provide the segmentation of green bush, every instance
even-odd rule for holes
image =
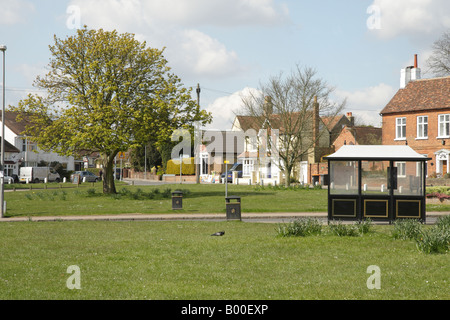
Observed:
[[[194,158],[192,158],[194,157],[188,158],[189,163],[187,163],[186,159],[183,160],[182,167],[182,174],[185,175],[194,175],[195,173],[195,167]],[[180,166],[179,161],[170,160],[167,162],[167,166],[166,173],[169,174],[174,174],[179,175],[180,173]]]
[[[417,238],[420,234],[422,229],[420,221],[415,219],[401,219],[394,221],[394,229],[392,233],[393,239],[409,240],[413,240]]]
[[[356,228],[357,228],[359,233],[361,234],[365,234],[370,232],[372,227],[372,221],[369,217],[369,219],[358,221],[356,224]]]
[[[283,237],[296,236],[306,236],[320,234],[322,230],[322,226],[321,222],[317,219],[311,218],[299,218],[290,223],[286,224],[278,224],[276,228],[278,235]]]
[[[439,228],[441,228],[445,229],[450,230],[450,215],[445,215],[447,216],[442,216],[438,218],[436,222],[436,226]]]
[[[359,228],[355,225],[351,224],[347,225],[344,224],[340,221],[336,222],[331,222],[329,225],[329,229],[330,233],[339,236],[356,236],[360,235],[359,230]]]
[[[433,253],[447,253],[449,249],[450,241],[450,230],[443,228],[438,227],[440,226],[435,226],[435,227],[423,230],[420,235],[420,236],[416,238],[416,245],[419,251],[430,254]]]

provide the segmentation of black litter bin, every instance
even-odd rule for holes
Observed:
[[[226,212],[227,220],[241,220],[241,198],[237,196],[236,196],[225,197],[226,201]]]
[[[173,192],[172,193],[172,208],[173,210],[177,210],[182,209],[182,199],[183,193],[180,191],[175,191]]]

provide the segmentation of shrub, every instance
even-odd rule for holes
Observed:
[[[170,198],[171,196],[171,190],[170,188],[166,188],[162,193],[163,198]]]
[[[195,173],[195,167],[194,158],[192,157],[187,159],[189,161],[183,160],[182,167],[182,174],[185,175],[194,175]],[[179,161],[169,160],[167,163],[166,173],[169,174],[174,174],[179,175],[180,173],[180,166]],[[186,163],[184,162],[189,162],[190,163]]]
[[[88,189],[86,191],[88,196],[94,196],[96,192],[97,191],[93,188]]]
[[[301,218],[293,221],[293,222],[286,224],[278,224],[276,228],[278,235],[283,237],[294,236],[308,236],[318,234],[320,234],[322,230],[322,226],[321,222],[317,219],[311,218]]]
[[[359,234],[359,228],[352,224],[346,225],[344,224],[340,221],[336,222],[331,222],[329,225],[329,229],[330,233],[339,236],[358,236]]]
[[[372,222],[370,218],[369,219],[358,221],[356,224],[356,226],[360,234],[365,234],[371,232]]]
[[[450,215],[445,215],[447,216],[442,216],[438,218],[436,222],[436,226],[439,228],[441,228],[445,229],[450,230]]]
[[[413,240],[417,238],[420,234],[421,232],[421,224],[419,220],[413,219],[401,219],[394,221],[394,227],[393,234],[392,234],[394,239],[409,240]]]
[[[447,253],[449,249],[450,241],[450,233],[448,228],[442,228],[436,225],[435,227],[423,230],[420,235],[420,236],[416,238],[416,245],[419,251],[430,254],[433,253]]]

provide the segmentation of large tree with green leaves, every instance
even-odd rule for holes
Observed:
[[[135,39],[133,34],[126,33],[120,34],[116,31],[90,30],[86,26],[74,35],[64,39],[54,38],[54,45],[49,46],[52,57],[48,65],[49,71],[45,76],[36,78],[35,86],[46,91],[46,96],[30,95],[19,103],[15,110],[26,116],[30,121],[25,133],[31,137],[45,150],[52,150],[62,155],[79,155],[83,153],[99,152],[104,169],[103,193],[116,193],[113,171],[114,160],[118,152],[144,145],[149,141],[163,142],[169,140],[174,129],[191,126],[193,122],[205,123],[211,121],[211,115],[200,109],[191,96],[191,90],[183,87],[179,78],[171,72],[161,50],[151,48]]]

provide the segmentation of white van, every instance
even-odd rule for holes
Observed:
[[[48,182],[53,182],[51,181],[60,182],[61,179],[60,176],[53,168],[47,167],[20,167],[19,181],[22,182],[35,182],[33,183],[43,182],[46,177]]]

